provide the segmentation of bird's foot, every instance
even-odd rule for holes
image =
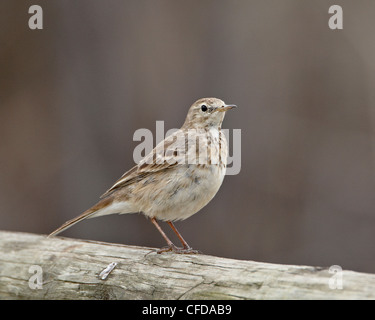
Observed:
[[[201,252],[197,250],[195,250],[190,247],[178,247],[174,245],[172,245],[170,246],[164,247],[158,250],[157,251],[158,254],[160,254],[164,252],[168,252],[171,251],[177,254],[200,254]]]

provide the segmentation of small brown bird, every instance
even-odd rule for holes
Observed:
[[[221,186],[226,170],[228,149],[225,136],[220,129],[226,111],[236,107],[235,105],[227,105],[222,100],[215,98],[204,98],[197,101],[190,107],[185,122],[181,128],[161,142],[135,166],[124,174],[114,185],[101,196],[101,200],[95,205],[74,219],[68,221],[49,235],[56,235],[82,220],[110,214],[120,214],[142,212],[149,218],[167,242],[168,247],[160,249],[158,253],[169,251],[177,253],[198,253],[191,248],[176,229],[172,221],[184,220],[197,212],[210,202]],[[182,244],[183,248],[175,246],[159,226],[157,220],[166,221],[177,235]]]

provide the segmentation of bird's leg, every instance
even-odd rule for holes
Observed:
[[[168,245],[168,247],[162,248],[157,251],[158,254],[165,252],[172,251],[179,254],[193,254],[200,253],[196,250],[193,250],[187,243],[183,238],[181,235],[174,226],[172,222],[168,221],[168,223],[176,234],[180,240],[183,245],[183,248],[176,247],[163,231],[159,225],[156,219],[155,217],[151,218],[151,221],[166,241]]]
[[[192,249],[184,239],[180,233],[178,231],[174,225],[171,221],[167,221],[167,222],[172,229],[174,231],[181,242],[183,246],[183,248],[182,249],[178,248],[176,249],[180,252],[177,253],[193,253],[195,254],[200,252]]]
[[[189,249],[190,247],[187,242],[186,242],[182,236],[178,231],[174,225],[171,221],[167,221],[167,222],[172,229],[174,231],[181,242],[183,246],[184,249]]]
[[[177,249],[178,249],[167,236],[161,228],[157,222],[157,220],[153,217],[152,219],[151,217],[151,222],[152,222],[163,237],[166,241],[168,245],[168,247],[166,248],[162,248],[157,251],[158,255],[159,254],[163,252],[174,251]]]

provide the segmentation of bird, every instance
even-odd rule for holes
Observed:
[[[178,254],[189,254],[200,253],[189,246],[172,222],[186,219],[199,211],[211,201],[221,186],[226,172],[228,149],[226,138],[221,128],[224,117],[227,111],[238,106],[226,103],[222,100],[217,98],[203,98],[194,102],[189,109],[185,121],[180,129],[168,136],[162,141],[136,165],[126,172],[100,197],[100,201],[80,215],[66,222],[48,236],[54,236],[83,220],[111,214],[143,213],[153,224],[167,243],[167,247],[160,248],[156,253],[161,253],[171,251]],[[183,247],[176,246],[163,231],[158,222],[160,220],[166,222],[177,236]]]

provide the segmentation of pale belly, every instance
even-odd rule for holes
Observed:
[[[144,204],[138,209],[147,216],[166,221],[184,220],[197,212],[210,202],[219,189],[223,181],[225,174],[225,165],[207,165],[203,166],[191,165],[185,165],[175,170],[171,170],[166,184],[158,187],[157,183],[150,183],[144,190],[142,199],[137,199],[137,203]]]

